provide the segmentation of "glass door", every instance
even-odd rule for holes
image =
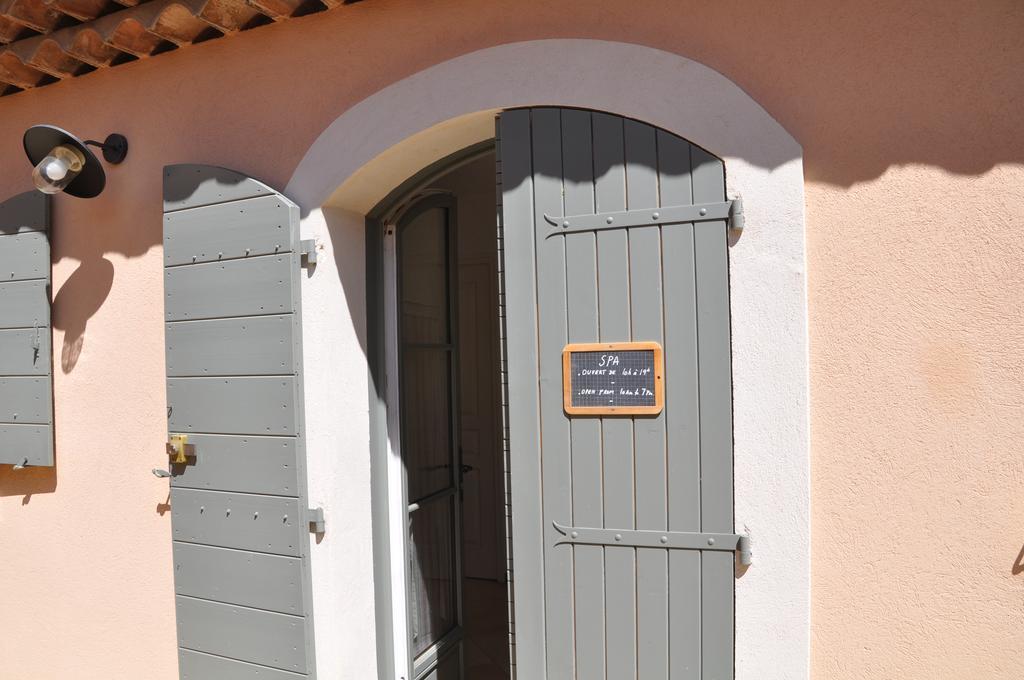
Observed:
[[[461,508],[461,465],[458,440],[456,310],[455,200],[449,195],[434,195],[422,199],[407,211],[396,225],[397,245],[398,337],[400,425],[406,512],[406,551],[409,648],[414,680],[458,680],[462,679]]]

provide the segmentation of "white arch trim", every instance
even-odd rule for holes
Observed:
[[[763,108],[723,75],[685,57],[639,45],[594,40],[556,39],[507,44],[470,53],[431,67],[388,86],[344,112],[317,138],[295,171],[285,191],[308,215],[303,224],[304,238],[318,238],[328,268],[335,266],[331,251],[362,249],[361,216],[396,186],[429,163],[493,134],[493,113],[503,108],[530,105],[572,106],[607,111],[657,125],[707,149],[725,161],[728,191],[743,196],[747,228],[730,252],[733,341],[736,527],[753,538],[754,563],[736,583],[736,676],[739,680],[808,678],[810,560],[809,443],[806,280],[802,148]],[[366,395],[353,384],[341,386],[331,379],[362,350],[358,342],[362,291],[352,274],[325,272],[304,282],[306,364],[318,368],[306,385],[311,501],[346,516],[333,531],[345,530],[344,550],[315,545],[313,560],[319,668],[341,670],[344,649],[373,649],[373,631],[366,618],[350,622],[337,607],[343,604],[353,618],[372,614],[372,577],[368,547],[347,552],[370,543],[368,446],[351,444],[367,431],[365,401],[349,403],[344,394]],[[345,424],[338,411],[356,410]],[[361,271],[358,255],[347,260]],[[352,319],[336,319],[352,309]]]

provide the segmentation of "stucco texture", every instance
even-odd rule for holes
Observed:
[[[201,45],[0,100],[0,194],[5,197],[32,187],[19,144],[22,131],[34,123],[51,122],[91,138],[122,131],[133,143],[127,163],[110,170],[108,191],[90,202],[59,195],[55,203],[54,274],[56,469],[0,470],[0,679],[176,678],[167,482],[148,473],[166,462],[161,243],[161,167],[178,161],[227,165],[282,188],[313,141],[340,114],[372,92],[432,64],[495,44],[551,37],[595,38],[644,44],[698,60],[730,78],[766,108],[803,146],[806,179],[812,419],[812,678],[1017,678],[1024,674],[1024,466],[1020,453],[1024,415],[1022,242],[1015,230],[1024,224],[1024,135],[1019,130],[1024,91],[1024,5],[1012,0],[971,3],[796,1],[766,3],[579,0],[500,2],[367,0],[338,9]]]

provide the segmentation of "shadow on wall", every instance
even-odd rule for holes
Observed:
[[[84,200],[61,194],[54,197],[51,242],[51,253],[54,265],[67,259],[80,261],[78,267],[62,282],[55,280],[52,307],[53,327],[65,332],[60,356],[55,358],[64,373],[72,373],[84,349],[87,323],[103,306],[112,288],[114,277],[114,266],[107,256],[110,252],[132,257],[142,256],[162,241],[161,218],[162,212],[159,194],[152,191],[153,179],[143,174],[124,173],[122,169],[107,166],[108,178],[112,186],[97,198]],[[126,196],[142,196],[143,211],[132,211],[130,220],[124,218]]]
[[[31,501],[31,497],[35,494],[53,493],[56,489],[57,483],[56,467],[40,467],[30,466],[23,469],[17,470],[8,465],[2,465],[0,469],[0,497],[5,497],[22,495],[22,505],[28,505]]]
[[[333,244],[335,267],[348,308],[349,319],[358,320],[366,319],[366,295],[353,295],[350,291],[364,290],[366,274],[366,250],[362,247],[343,247],[344,244],[363,244],[366,234],[365,217],[356,212],[338,208],[324,207],[323,213]],[[366,323],[356,322],[354,328],[358,342],[365,356],[368,350],[367,346]]]
[[[962,175],[982,175],[1001,163],[1024,162],[1024,138],[1019,131],[1019,103],[1024,93],[1024,79],[1019,76],[1024,18],[1024,4],[1016,0],[995,0],[969,6],[920,0],[878,5],[834,1],[767,3],[745,15],[751,20],[731,23],[730,45],[745,45],[709,65],[735,80],[791,132],[804,149],[805,178],[843,188],[875,180],[895,166],[926,165]],[[794,46],[794,51],[778,50],[778,45]],[[751,71],[742,64],[759,64]]]
[[[52,305],[52,317],[54,327],[64,331],[64,335],[60,359],[61,370],[65,373],[69,373],[74,369],[82,350],[87,322],[100,308],[111,290],[115,269],[110,261],[101,256],[83,261],[78,268],[65,282],[54,298]]]

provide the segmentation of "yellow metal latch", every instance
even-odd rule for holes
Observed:
[[[169,438],[170,440],[167,445],[167,450],[171,464],[188,464],[189,447],[188,444],[188,435],[184,434],[171,434]]]

